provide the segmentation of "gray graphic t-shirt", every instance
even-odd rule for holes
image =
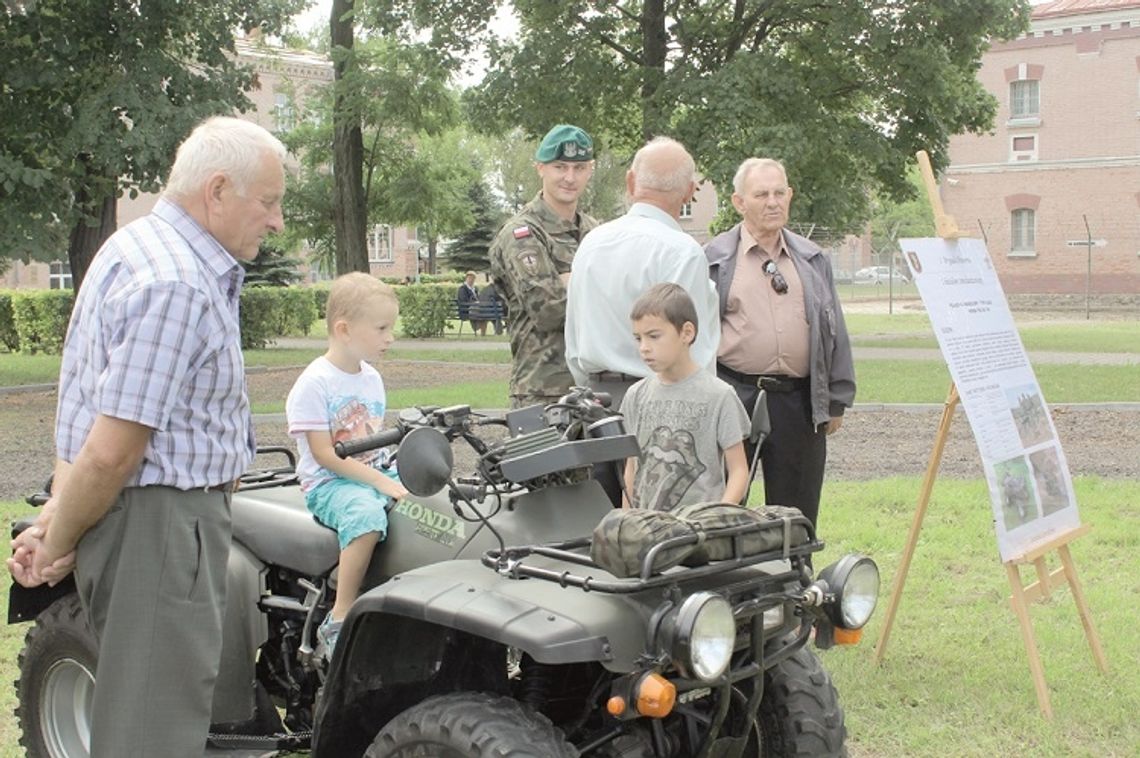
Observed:
[[[679,382],[665,385],[654,375],[638,382],[627,391],[621,406],[627,430],[636,436],[641,450],[632,493],[633,507],[670,511],[680,505],[721,500],[725,487],[723,451],[739,443],[749,434],[750,421],[733,387],[703,368]]]

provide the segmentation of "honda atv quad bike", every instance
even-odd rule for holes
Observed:
[[[638,455],[638,445],[602,397],[577,388],[556,403],[486,418],[465,406],[406,410],[396,428],[339,446],[341,456],[394,444],[402,481],[412,494],[390,510],[388,539],[377,547],[360,595],[344,622],[331,662],[314,649],[317,625],[332,605],[339,551],[336,534],[311,518],[294,476],[291,452],[281,467],[250,472],[232,501],[233,534],[221,668],[216,687],[208,755],[309,749],[314,756],[511,756],[613,758],[844,755],[845,721],[833,684],[808,643],[823,647],[857,640],[875,605],[880,577],[872,559],[851,554],[812,577],[809,558],[823,548],[809,522],[792,509],[763,511],[749,524],[695,529],[634,546],[596,531],[620,514],[587,472],[593,464]],[[19,657],[18,715],[22,744],[33,757],[76,758],[88,755],[92,688],[101,662],[72,581],[52,587],[11,588],[9,622],[33,621]],[[478,454],[474,472],[455,477],[451,444],[464,442]],[[624,570],[601,558],[603,543],[630,563]],[[717,555],[693,556],[719,544]]]

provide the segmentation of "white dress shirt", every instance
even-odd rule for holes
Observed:
[[[697,364],[714,370],[720,331],[719,302],[714,286],[708,275],[708,262],[699,243],[680,228],[676,220],[658,207],[645,203],[635,203],[624,216],[599,226],[584,237],[573,260],[568,294],[565,333],[567,363],[577,385],[586,385],[589,374],[608,370],[642,378],[652,373],[641,360],[629,316],[635,300],[655,283],[672,282],[684,288],[694,301],[698,318],[698,333],[690,354]]]

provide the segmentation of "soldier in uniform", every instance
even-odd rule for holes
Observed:
[[[536,169],[543,184],[539,194],[501,228],[490,249],[491,277],[507,306],[512,362],[509,394],[512,408],[555,401],[575,383],[565,361],[564,327],[568,284],[572,259],[583,236],[598,224],[594,219],[577,211],[578,201],[594,169],[592,138],[579,127],[558,124],[548,132],[535,153]]]

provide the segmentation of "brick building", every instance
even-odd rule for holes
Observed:
[[[1095,293],[1135,293],[1140,291],[1140,0],[1058,0],[1033,7],[1030,30],[1022,37],[995,45],[984,55],[978,79],[1000,101],[992,134],[957,136],[950,141],[950,165],[942,179],[943,204],[967,236],[982,234],[1007,292],[1084,293],[1089,260],[1088,247],[1068,244],[1090,237],[1104,243],[1091,249],[1091,291]]]

